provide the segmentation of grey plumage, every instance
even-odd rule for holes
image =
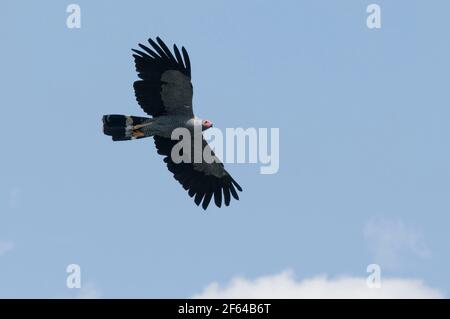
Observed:
[[[153,136],[158,153],[165,156],[164,161],[177,180],[194,200],[196,204],[206,209],[213,197],[216,206],[221,207],[223,198],[224,205],[228,206],[232,197],[239,199],[237,192],[243,190],[224,168],[224,166],[211,150],[206,141],[202,137],[201,144],[201,151],[206,150],[212,154],[214,160],[211,164],[204,160],[199,163],[195,163],[193,157],[191,162],[175,163],[171,157],[171,149],[178,142],[170,139],[173,129],[183,127],[192,132],[206,130],[212,126],[211,121],[199,119],[194,115],[192,106],[193,88],[191,81],[191,66],[189,56],[184,46],[181,51],[174,45],[175,57],[163,41],[158,36],[155,41],[149,38],[149,43],[153,49],[139,43],[139,46],[142,51],[133,49],[136,69],[140,80],[134,82],[134,88],[137,101],[144,111],[153,118],[117,115],[104,115],[103,120],[104,133],[111,136],[114,141],[135,139]],[[192,147],[197,143],[191,142]]]

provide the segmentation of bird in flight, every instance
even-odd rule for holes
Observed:
[[[158,154],[163,155],[168,169],[198,205],[202,204],[202,208],[206,210],[213,197],[216,206],[221,207],[223,201],[226,206],[230,205],[231,196],[237,200],[239,199],[237,191],[242,191],[241,187],[224,168],[223,164],[215,155],[202,135],[200,144],[202,152],[207,151],[213,157],[213,161],[203,159],[195,161],[192,155],[190,161],[174,161],[171,156],[172,149],[179,141],[171,139],[172,132],[178,128],[184,128],[191,132],[198,131],[202,132],[213,126],[211,121],[198,118],[194,115],[192,106],[193,88],[191,81],[191,69],[190,60],[186,49],[182,47],[181,53],[177,46],[173,46],[174,56],[163,41],[157,36],[156,41],[149,39],[148,41],[153,50],[143,44],[139,44],[140,50],[132,49],[136,70],[140,79],[134,82],[134,89],[137,102],[146,113],[153,118],[121,115],[103,115],[103,133],[111,137],[113,141],[122,141],[153,137]],[[198,145],[192,141],[191,145]],[[190,137],[194,139],[195,133]]]

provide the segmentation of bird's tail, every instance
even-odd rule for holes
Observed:
[[[143,123],[148,122],[149,118],[132,116],[120,115],[103,115],[103,131],[105,135],[111,136],[113,141],[121,141],[138,139],[142,138],[147,137],[140,127]]]

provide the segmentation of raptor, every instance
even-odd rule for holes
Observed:
[[[193,88],[191,80],[191,65],[188,53],[184,47],[180,51],[176,45],[173,46],[174,55],[163,41],[157,36],[156,41],[148,39],[151,48],[139,43],[139,50],[133,49],[135,66],[140,80],[135,81],[133,86],[137,102],[141,107],[152,118],[112,114],[103,116],[103,133],[112,137],[112,141],[125,141],[153,137],[158,154],[163,155],[168,169],[187,192],[197,205],[201,205],[205,211],[213,198],[216,206],[221,207],[223,202],[226,207],[230,204],[231,198],[239,199],[238,191],[242,191],[241,187],[225,169],[223,164],[215,155],[202,135],[200,144],[202,152],[207,151],[214,157],[212,161],[194,161],[194,157],[189,161],[177,162],[171,156],[172,149],[178,141],[172,139],[172,132],[178,128],[185,128],[192,132],[197,131],[202,132],[212,127],[213,123],[209,120],[196,117],[193,112]]]

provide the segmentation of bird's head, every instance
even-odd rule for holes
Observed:
[[[202,120],[202,131],[204,131],[212,127],[213,127],[213,123],[209,120]]]

